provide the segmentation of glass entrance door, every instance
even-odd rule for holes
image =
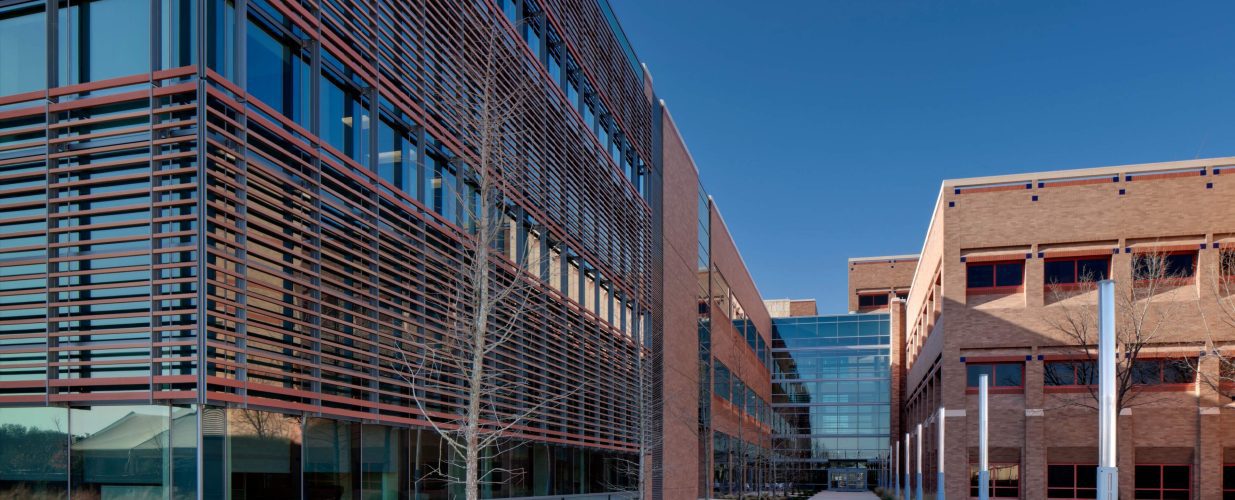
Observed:
[[[837,468],[835,469],[829,469],[829,489],[836,491],[863,491],[867,490],[867,485],[866,470],[858,468]]]

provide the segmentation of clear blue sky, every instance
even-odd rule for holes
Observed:
[[[1235,155],[1235,2],[961,1],[848,1],[610,0],[640,59],[649,66],[658,95],[666,101],[764,297],[817,297],[822,312],[845,312],[846,257],[918,253],[941,180],[949,178]]]

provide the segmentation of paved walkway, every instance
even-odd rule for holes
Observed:
[[[871,492],[848,492],[822,491],[812,496],[809,500],[876,500],[879,498]]]

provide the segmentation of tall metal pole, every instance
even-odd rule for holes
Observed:
[[[1116,354],[1114,292],[1114,280],[1103,280],[1098,282],[1098,298],[1099,360],[1098,365],[1099,387],[1099,462],[1097,470],[1097,499],[1102,500],[1118,500],[1118,470],[1117,463]]]
[[[894,498],[899,498],[901,494],[901,487],[899,453],[900,446],[898,441],[893,445],[892,466],[894,468],[893,477],[895,484]]]
[[[938,429],[937,444],[937,480],[936,487],[937,491],[936,500],[945,500],[944,476],[945,448],[945,418],[946,412],[943,406],[938,409],[937,424]]]
[[[911,434],[907,432],[904,435],[904,498],[907,500],[912,497],[912,484],[910,476],[910,458],[911,460],[910,449],[911,444],[910,440]]]
[[[989,422],[988,403],[988,390],[989,378],[987,374],[982,374],[979,378],[979,475],[978,482],[979,500],[989,500],[989,484],[990,480],[989,473],[988,450],[988,426]]]
[[[923,476],[923,427],[920,422],[916,427],[917,442],[916,443],[916,474],[915,478],[916,482],[916,500],[923,500],[924,495]]]

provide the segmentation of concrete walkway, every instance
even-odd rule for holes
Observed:
[[[870,492],[848,492],[822,491],[812,496],[809,500],[878,500],[877,496]]]

